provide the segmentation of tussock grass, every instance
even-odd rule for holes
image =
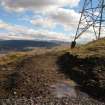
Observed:
[[[88,43],[84,45],[80,45],[82,46],[77,47],[71,51],[73,55],[74,54],[79,55],[79,56],[84,58],[85,57],[93,56],[96,57],[104,57],[105,55],[105,38],[101,38],[103,39],[96,40]]]
[[[0,57],[0,65],[6,65],[7,64],[16,62],[23,59],[24,57],[29,56],[25,53],[19,52],[18,53],[14,53],[8,54],[4,56]]]

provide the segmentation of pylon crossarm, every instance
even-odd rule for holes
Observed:
[[[95,35],[96,39],[99,39],[101,34],[101,31],[102,27],[105,27],[105,16],[104,18],[105,14],[104,16],[105,6],[105,0],[84,0],[84,3],[80,18],[76,33],[74,40],[75,41],[77,39],[90,28],[91,28],[91,33],[92,31]]]

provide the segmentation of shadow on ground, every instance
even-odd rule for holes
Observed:
[[[80,85],[80,90],[86,93],[90,96],[96,99],[103,101],[105,100],[105,58],[92,57],[80,58],[77,56],[71,55],[69,52],[59,57],[57,63],[59,67],[59,70],[62,72],[68,77],[73,80],[79,85]]]

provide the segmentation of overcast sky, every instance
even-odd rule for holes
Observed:
[[[83,1],[85,0],[0,0],[0,39],[16,39],[41,40],[51,40],[68,41],[72,41],[75,34],[80,16],[79,10],[80,11],[83,5]],[[85,35],[84,35],[78,40],[83,42],[86,41],[91,40],[95,37],[89,37]]]

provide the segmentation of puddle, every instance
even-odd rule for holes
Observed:
[[[58,98],[67,97],[73,98],[77,98],[79,96],[84,97],[88,97],[88,95],[84,93],[79,90],[79,86],[74,82],[70,80],[67,81],[59,82],[51,86],[51,93]]]

